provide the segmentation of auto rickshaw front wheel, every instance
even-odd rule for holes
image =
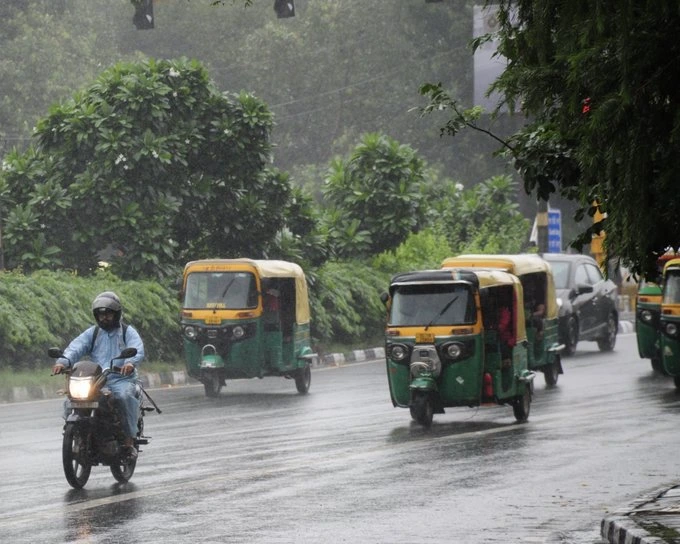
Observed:
[[[429,428],[432,423],[434,410],[433,401],[431,394],[427,392],[415,392],[411,403],[409,407],[412,419],[424,427]]]
[[[215,373],[211,373],[203,376],[202,381],[204,388],[205,393],[207,397],[213,398],[218,397],[222,387],[222,383],[219,377]]]
[[[560,370],[560,365],[559,360],[547,364],[544,368],[544,375],[545,381],[547,385],[552,386],[556,385],[558,381]]]
[[[531,384],[527,383],[525,386],[525,390],[522,396],[516,399],[513,403],[513,412],[516,419],[518,423],[522,423],[527,421],[529,416],[530,411],[531,399]]]
[[[295,382],[297,390],[300,394],[307,394],[311,383],[311,369],[309,364],[305,364],[304,368],[298,370],[295,376]]]

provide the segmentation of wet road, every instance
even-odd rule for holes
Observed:
[[[128,485],[117,485],[106,467],[95,467],[84,491],[71,491],[61,472],[60,399],[0,406],[0,498],[0,542],[163,543],[419,543],[598,543],[599,523],[605,514],[643,492],[677,479],[678,423],[680,399],[670,379],[653,376],[649,363],[638,359],[634,335],[619,336],[616,352],[602,355],[595,343],[583,342],[576,356],[564,360],[565,371],[555,388],[548,388],[539,375],[528,424],[515,424],[511,407],[456,408],[436,416],[430,431],[411,423],[408,411],[391,406],[383,363],[375,362],[314,371],[309,396],[297,395],[293,381],[274,379],[230,382],[218,399],[206,399],[200,386],[152,391],[164,413],[146,417],[146,430],[154,438],[140,456],[136,473]]]

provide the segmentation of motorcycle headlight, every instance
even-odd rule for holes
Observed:
[[[409,349],[405,346],[401,344],[392,344],[388,349],[388,356],[393,360],[397,362],[404,361],[409,355]]]
[[[666,332],[669,336],[673,337],[677,337],[678,335],[678,328],[676,324],[674,323],[667,323],[665,327]]]
[[[70,377],[69,382],[69,393],[72,398],[78,400],[85,400],[90,397],[95,378],[90,376],[86,377]]]
[[[191,340],[193,340],[197,338],[198,334],[198,330],[194,326],[189,325],[185,327],[184,328],[184,333],[187,338]]]
[[[241,326],[235,326],[233,329],[232,333],[234,338],[237,339],[243,338],[245,334],[245,329]]]
[[[653,315],[651,311],[645,309],[640,312],[640,318],[643,322],[647,323],[651,323],[653,319]]]

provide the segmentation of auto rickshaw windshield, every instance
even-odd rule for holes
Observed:
[[[389,321],[391,326],[417,326],[475,324],[476,316],[474,298],[470,285],[460,284],[416,284],[396,286],[393,292]]]
[[[187,277],[185,295],[183,306],[186,309],[244,309],[257,307],[258,299],[257,287],[254,273],[239,271],[228,271],[210,272],[192,272]]]
[[[680,304],[680,268],[667,269],[664,283],[662,304]]]

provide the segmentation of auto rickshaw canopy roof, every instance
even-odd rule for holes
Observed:
[[[451,283],[468,283],[476,290],[508,285],[512,288],[514,297],[515,333],[518,342],[526,339],[526,328],[522,284],[517,276],[499,269],[488,268],[472,269],[449,267],[437,270],[429,270],[401,273],[393,276],[390,285],[390,293],[393,293],[396,286],[412,284]]]
[[[535,273],[542,273],[546,275],[546,304],[545,317],[549,319],[556,319],[558,315],[557,299],[552,269],[549,263],[536,254],[464,254],[454,257],[446,258],[442,263],[442,268],[458,267],[502,270],[520,277]]]
[[[206,259],[188,262],[184,269],[184,279],[190,272],[221,271],[250,271],[260,278],[290,278],[294,279],[296,295],[296,322],[300,324],[310,322],[310,315],[308,293],[306,278],[304,272],[300,266],[291,262],[280,260],[260,260],[245,258],[235,259]]]
[[[663,268],[663,272],[664,276],[665,276],[668,269],[673,268],[680,268],[680,258],[672,258],[665,263]]]

